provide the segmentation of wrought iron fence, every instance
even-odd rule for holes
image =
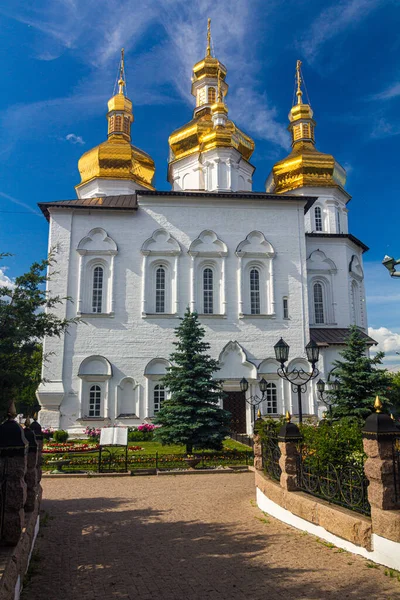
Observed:
[[[188,469],[187,454],[166,454],[156,453],[148,454],[132,452],[125,453],[125,448],[108,449],[103,448],[101,454],[98,449],[91,452],[73,453],[66,453],[59,459],[49,456],[44,456],[42,468],[46,471],[52,471],[69,473],[102,472],[123,472],[130,471],[135,472],[146,471],[175,470]],[[252,463],[253,454],[251,450],[240,451],[235,450],[218,452],[207,451],[193,455],[199,460],[198,468],[213,469],[219,466],[224,467],[235,467],[246,466]]]
[[[240,433],[233,431],[231,431],[230,436],[230,438],[251,448],[255,447],[254,446],[253,438],[250,436],[246,434]]]
[[[6,496],[7,474],[7,458],[3,458],[3,463],[1,467],[0,474],[0,541],[3,536],[3,532],[5,509]]]
[[[308,459],[304,447],[300,447],[297,463],[297,484],[298,488],[305,492],[333,503],[363,514],[370,515],[370,507],[367,496],[367,491],[368,481],[364,472],[363,465],[349,462],[338,466],[329,463],[325,466],[318,465],[316,461]]]
[[[281,474],[281,469],[279,465],[279,460],[281,453],[279,448],[277,435],[271,433],[265,441],[263,441],[262,448],[263,468],[268,475],[279,482]]]
[[[395,503],[400,502],[400,437],[393,440],[393,468],[394,490],[394,499]]]

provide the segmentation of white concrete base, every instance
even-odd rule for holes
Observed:
[[[373,533],[372,538],[373,551],[369,551],[362,547],[354,544],[329,532],[325,529],[291,513],[268,498],[265,495],[259,488],[256,488],[256,497],[258,507],[263,511],[283,522],[303,531],[310,533],[333,544],[338,547],[352,553],[360,555],[372,561],[400,571],[400,544],[386,539]]]

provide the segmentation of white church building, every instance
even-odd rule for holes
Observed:
[[[297,101],[288,114],[293,148],[288,156],[274,165],[267,179],[265,192],[252,191],[254,141],[230,120],[225,99],[228,89],[225,66],[212,55],[209,42],[205,57],[193,67],[192,93],[196,101],[192,120],[171,134],[168,175],[171,191],[157,191],[152,184],[155,168],[152,157],[131,144],[131,128],[134,120],[131,101],[125,95],[124,65],[122,56],[118,93],[108,101],[108,139],[82,156],[78,165],[82,181],[76,187],[77,199],[38,204],[49,223],[49,246],[57,262],[49,287],[51,293],[72,299],[56,308],[59,318],[81,317],[82,321],[61,338],[45,339],[44,383],[38,388],[42,425],[66,429],[71,433],[81,433],[86,426],[99,427],[112,424],[134,426],[152,420],[168,394],[162,383],[175,338],[174,331],[188,306],[198,314],[211,347],[210,354],[219,360],[220,370],[214,374],[226,392],[224,407],[232,412],[232,427],[239,432],[252,431],[252,410],[245,398],[260,393],[259,382],[263,377],[269,383],[260,412],[272,415],[298,412],[297,399],[289,384],[278,377],[273,345],[282,337],[290,346],[289,365],[311,369],[305,358],[305,346],[312,339],[320,346],[319,370],[325,382],[352,323],[367,331],[362,256],[367,247],[349,232],[345,169],[330,155],[319,152],[315,147],[313,111],[303,100],[300,63],[297,67]],[[314,415],[322,412],[313,380],[302,399],[304,414]],[[250,384],[247,393],[241,392],[239,382],[244,376]]]

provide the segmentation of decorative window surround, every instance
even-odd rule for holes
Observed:
[[[310,326],[335,325],[334,297],[333,293],[335,282],[335,276],[337,273],[337,268],[334,262],[326,256],[326,254],[322,251],[318,249],[311,253],[307,261],[309,301]],[[324,315],[324,323],[316,322],[315,314],[314,291],[314,287],[316,283],[320,283],[322,287]]]
[[[146,418],[151,419],[154,415],[154,390],[156,386],[161,384],[161,381],[167,372],[167,368],[172,365],[167,359],[161,358],[154,358],[145,366],[144,375],[146,378],[146,387],[145,410]],[[165,392],[165,398],[169,398],[167,392]]]
[[[210,317],[216,316],[225,317],[226,313],[227,296],[226,291],[226,258],[228,251],[226,244],[219,238],[216,233],[210,230],[204,230],[191,244],[188,253],[191,257],[190,274],[190,307],[192,312],[196,310],[196,307],[201,307],[201,316]],[[213,273],[213,313],[203,313],[203,273],[206,268],[210,268]]]
[[[365,300],[364,279],[364,275],[360,259],[357,255],[353,255],[349,264],[349,299],[351,311],[352,322],[361,327],[365,327]]]
[[[272,246],[266,239],[263,233],[259,231],[253,231],[239,244],[236,250],[236,255],[238,258],[238,269],[237,273],[238,287],[238,312],[240,318],[256,318],[275,317],[274,279],[273,272],[273,259],[275,256],[275,252]],[[250,299],[250,271],[254,268],[258,269],[260,276],[260,314],[251,314]]]
[[[178,286],[179,278],[179,256],[181,253],[180,245],[170,233],[163,229],[158,229],[152,234],[151,238],[147,239],[142,246],[141,252],[143,256],[142,267],[143,272],[142,295],[142,317],[165,317],[165,315],[172,315],[179,314],[179,290]],[[155,283],[156,271],[158,267],[162,267],[166,270],[165,277],[165,313],[156,313],[155,294]]]
[[[114,263],[115,257],[118,253],[117,245],[104,229],[100,228],[93,228],[79,243],[77,249],[79,256],[79,266],[77,302],[77,312],[78,316],[86,315],[87,317],[108,315],[112,316],[115,314],[114,299]],[[99,266],[103,268],[102,312],[98,313],[92,311],[93,279],[93,275],[94,269]]]
[[[81,381],[80,388],[79,419],[84,420],[90,419],[94,420],[105,419],[109,418],[109,382],[112,376],[112,368],[111,364],[105,357],[98,355],[93,355],[84,359],[81,363],[79,368],[78,375]],[[98,385],[101,390],[101,404],[99,416],[89,416],[89,400],[90,388],[94,385]]]

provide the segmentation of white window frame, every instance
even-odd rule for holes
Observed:
[[[278,414],[278,390],[277,385],[273,382],[268,382],[263,404],[265,410],[264,414],[270,415],[273,414],[273,415]]]
[[[253,266],[248,270],[249,279],[248,283],[249,287],[250,303],[249,301],[250,311],[250,315],[261,315],[261,275],[259,267]],[[254,278],[253,274],[258,275]]]
[[[89,418],[101,418],[103,397],[101,385],[94,383],[89,387],[88,408],[88,414]],[[93,403],[92,401],[92,392],[95,396]],[[97,414],[91,414],[91,412],[95,413]]]
[[[157,266],[154,270],[155,282],[154,281],[155,289],[155,300],[154,298],[155,312],[157,314],[165,314],[166,310],[167,302],[166,303],[167,295],[167,268],[162,264]],[[162,308],[162,310],[159,309]]]
[[[284,296],[282,300],[283,319],[287,320],[288,318],[289,320],[289,300],[288,296]]]
[[[167,397],[165,385],[160,381],[154,383],[153,390],[153,412],[155,416],[161,409],[163,404]],[[157,400],[155,399],[157,394]]]
[[[203,288],[202,293],[203,307],[202,314],[214,314],[215,303],[214,300],[214,295],[215,281],[214,270],[208,265],[203,267],[202,274],[202,282]]]
[[[314,209],[314,228],[315,232],[323,232],[323,213],[322,208],[320,205],[316,205]],[[318,215],[317,213],[318,210]]]
[[[326,314],[324,298],[324,289],[323,284],[319,281],[313,282],[312,293],[312,298],[314,314],[314,320],[315,324],[324,324],[326,321]],[[318,288],[318,294],[319,298],[316,297],[316,291]]]

